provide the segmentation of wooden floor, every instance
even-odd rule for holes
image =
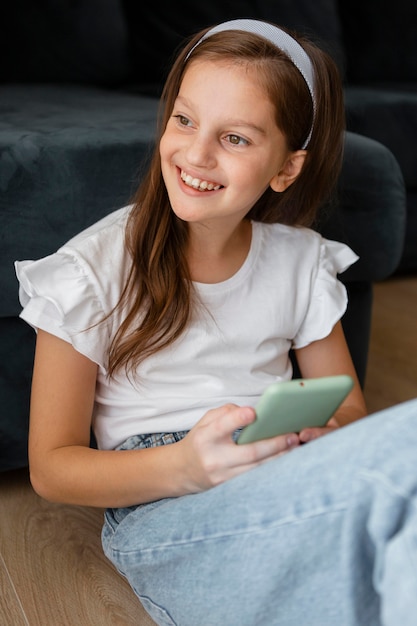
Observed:
[[[375,285],[372,327],[369,357],[365,387],[365,395],[369,411],[374,412],[401,402],[417,397],[417,275],[391,279],[382,283]]]
[[[26,469],[0,474],[0,626],[132,626],[153,624],[142,610],[130,589],[103,556],[100,545],[100,534],[102,511],[91,509],[49,504],[37,497],[30,488]],[[365,394],[370,411],[381,409],[417,396],[417,276],[392,279],[375,286],[373,326]]]
[[[0,474],[0,626],[149,626],[155,624],[144,611],[128,585],[105,558],[101,548],[100,535],[103,514],[100,510],[47,503],[36,496],[30,486],[26,469]]]

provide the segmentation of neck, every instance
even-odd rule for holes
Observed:
[[[219,229],[213,228],[206,224],[190,225],[189,241],[187,251],[187,260],[189,264],[191,277],[195,282],[214,283],[225,281],[236,273],[245,261],[250,249],[252,233],[252,228],[249,220],[243,220],[237,227],[231,228],[223,227]]]

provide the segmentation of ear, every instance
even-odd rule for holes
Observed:
[[[279,192],[285,191],[295,180],[301,172],[307,152],[306,150],[300,150],[290,153],[290,154],[285,161],[281,169],[270,181],[270,186],[274,191]]]

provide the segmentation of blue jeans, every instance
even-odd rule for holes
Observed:
[[[159,625],[205,626],[415,626],[417,621],[417,399],[379,413],[301,447],[206,492],[123,509],[106,511],[102,538],[105,553],[129,582],[145,608]],[[129,440],[128,446],[153,445],[139,437]]]

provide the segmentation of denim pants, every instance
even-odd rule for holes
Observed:
[[[298,448],[203,493],[164,500],[125,509],[107,510],[102,536],[104,552],[130,583],[141,602],[157,624],[187,626],[417,626],[417,399],[376,414]],[[171,438],[131,438],[125,447],[170,443],[184,434]]]

